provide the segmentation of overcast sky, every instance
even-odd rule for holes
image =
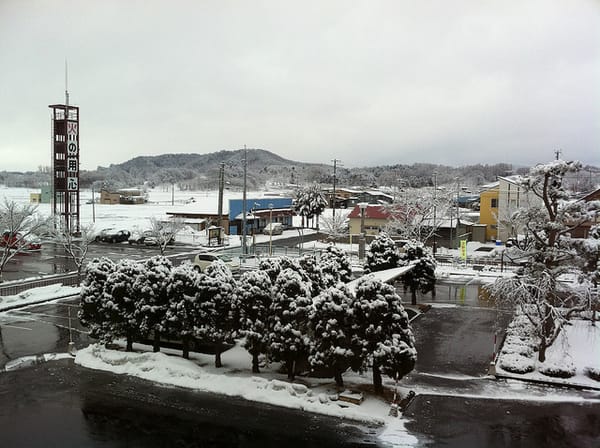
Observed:
[[[562,149],[564,158],[600,166],[600,0],[434,1],[394,0],[286,1],[180,1],[0,0],[0,170],[36,170],[39,165],[51,165],[49,104],[64,103],[65,57],[68,61],[70,103],[81,107],[80,140],[82,169],[93,169],[139,156],[175,152],[202,153],[243,148],[264,148],[291,160],[326,163],[337,157],[346,167],[421,162],[458,165],[505,162],[524,166],[553,159],[555,149]]]

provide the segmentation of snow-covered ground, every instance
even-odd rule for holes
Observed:
[[[222,355],[224,367],[219,369],[214,368],[214,356],[192,353],[189,360],[182,359],[178,350],[162,349],[162,353],[152,353],[151,347],[135,344],[133,353],[104,348],[101,344],[94,344],[77,352],[75,362],[85,367],[135,376],[163,384],[240,397],[253,401],[335,416],[352,421],[378,425],[382,427],[379,437],[393,446],[416,446],[419,441],[405,429],[406,420],[402,416],[398,418],[387,415],[391,405],[380,397],[365,394],[363,403],[357,405],[338,400],[334,380],[299,377],[294,385],[288,382],[285,375],[277,372],[277,362],[261,368],[261,374],[251,374],[251,356],[242,348],[237,346]],[[537,372],[521,375],[510,374],[499,369],[499,373],[518,380],[533,380],[600,388],[600,383],[594,382],[582,374],[585,368],[593,367],[600,368],[600,326],[590,326],[589,322],[582,326],[576,323],[566,328],[562,336],[548,352],[548,359],[569,358],[577,369],[577,375],[568,379],[557,379],[546,377]],[[421,386],[413,389],[417,393],[462,395],[474,398],[514,399],[537,401],[577,401],[579,396],[563,391],[520,387],[518,382],[509,382],[503,386],[491,380],[484,390],[473,395],[466,391],[442,390],[430,390]],[[57,299],[76,292],[77,288],[57,286],[49,286],[30,290],[17,296],[5,297],[0,302],[0,311],[17,303],[33,303]],[[367,389],[372,380],[369,373],[361,375],[349,371],[344,377],[346,388],[355,392]],[[29,363],[39,362],[39,357],[32,356],[17,360],[4,368],[18,368]],[[64,353],[43,355],[43,361],[49,361],[66,357]],[[480,382],[481,378],[469,377],[464,380]],[[591,399],[600,401],[600,396],[594,394]],[[387,386],[392,386],[388,379]]]
[[[250,357],[245,350],[237,346],[223,354],[224,367],[218,370],[213,367],[213,356],[192,353],[190,360],[182,359],[179,352],[163,349],[162,353],[152,353],[152,348],[136,345],[133,354],[119,350],[109,350],[97,343],[77,352],[75,361],[82,366],[136,376],[164,384],[242,397],[250,400],[341,417],[345,419],[382,425],[381,438],[394,446],[413,446],[418,444],[418,440],[404,429],[405,419],[388,416],[389,403],[378,397],[366,394],[361,405],[356,405],[336,399],[335,383],[330,379],[317,379],[302,377],[294,384],[287,382],[285,375],[278,373],[276,364],[264,367],[261,374],[252,374]],[[150,217],[163,218],[167,210],[216,207],[216,192],[175,192],[175,205],[171,205],[171,191],[153,191],[149,192],[151,203],[142,205],[95,205],[96,226],[98,230],[108,227],[146,228]],[[585,368],[600,368],[600,326],[593,327],[588,324],[584,328],[579,325],[567,327],[561,337],[548,352],[548,359],[565,356],[571,360],[578,373],[570,379],[560,379],[561,383],[596,387],[600,386],[582,374]],[[30,304],[57,299],[77,292],[78,288],[53,285],[27,291],[16,296],[0,297],[0,312],[20,304]],[[513,275],[496,271],[476,271],[457,265],[438,267],[436,274],[438,278],[459,283],[492,283],[499,275]],[[491,381],[486,393],[492,398],[527,399],[517,383],[509,383],[505,388]],[[372,382],[370,376],[348,373],[343,377],[349,390],[360,391]],[[30,193],[37,190],[0,188],[0,198],[28,202]],[[524,375],[509,374],[516,379],[555,381],[535,371]],[[92,204],[83,204],[81,215],[83,224],[90,223],[92,219]],[[531,400],[549,400],[553,393],[531,394]],[[50,214],[50,205],[42,204],[39,209],[42,214]],[[58,359],[66,354],[46,354],[44,360]],[[578,399],[560,393],[556,400]],[[259,235],[256,242],[268,242],[269,236]],[[14,368],[37,357],[14,362]],[[325,247],[325,243],[310,243],[314,248]],[[345,249],[352,252],[358,245],[345,245]],[[82,203],[88,198],[83,192]],[[416,392],[436,393],[417,389]],[[193,196],[196,202],[188,202]],[[499,369],[499,373],[508,374]]]
[[[155,188],[148,191],[148,203],[132,205],[126,204],[91,204],[92,194],[91,190],[82,190],[80,194],[80,218],[82,227],[92,225],[94,230],[98,232],[109,228],[130,230],[130,232],[151,229],[150,219],[168,220],[167,212],[206,212],[215,213],[218,209],[218,191],[181,191],[176,189],[175,192],[161,188]],[[0,185],[0,201],[7,200],[23,204],[30,203],[30,193],[39,193],[39,189],[17,188],[7,188]],[[206,232],[197,232],[187,226],[177,235],[176,240],[181,243],[199,245],[207,244]],[[228,211],[229,199],[242,199],[242,193],[225,190],[224,195],[224,212]],[[37,204],[37,210],[40,215],[51,216],[51,204]],[[232,236],[226,238],[226,244],[233,246],[241,246],[240,236]],[[273,241],[282,238],[299,235],[296,230],[289,230],[280,235],[272,236]],[[247,243],[264,243],[269,241],[269,235],[256,235],[254,240]],[[248,192],[246,197],[256,199],[273,193],[255,192]],[[301,217],[294,217],[294,226],[300,226]],[[304,229],[304,235],[315,231]],[[95,200],[99,201],[99,194],[95,193]]]
[[[214,356],[191,353],[189,361],[180,357],[180,352],[167,349],[160,353],[152,353],[151,347],[134,344],[134,353],[107,349],[97,343],[77,352],[75,362],[85,367],[109,371],[119,374],[131,375],[164,384],[239,397],[256,402],[264,403],[338,417],[359,422],[384,426],[380,435],[382,439],[397,446],[414,446],[418,440],[404,429],[404,420],[388,416],[390,405],[381,398],[365,394],[363,402],[359,405],[340,400],[333,380],[302,377],[292,384],[288,382],[285,375],[277,372],[278,362],[262,368],[260,374],[251,374],[251,356],[242,348],[237,346],[222,354],[223,367],[219,369],[214,368]],[[371,382],[371,377],[355,375],[345,376],[346,385],[355,393],[362,386]]]

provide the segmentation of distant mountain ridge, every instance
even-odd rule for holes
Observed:
[[[165,154],[153,156],[139,156],[119,164],[115,164],[80,173],[80,184],[82,188],[117,188],[147,185],[151,186],[177,184],[180,189],[199,190],[213,190],[217,188],[220,164],[224,163],[224,177],[227,188],[241,190],[243,185],[243,168],[244,150],[223,150],[205,154],[193,153]],[[527,173],[527,168],[514,169],[512,165],[504,163],[494,164],[477,164],[460,167],[451,167],[427,163],[401,164],[353,168],[345,168],[342,161],[336,168],[336,183],[338,187],[349,186],[369,188],[383,186],[395,188],[431,186],[434,182],[434,173],[438,185],[446,185],[450,188],[473,187],[494,181],[500,176]],[[305,185],[313,182],[331,186],[333,182],[333,166],[328,164],[308,163],[289,160],[265,149],[247,149],[247,188],[252,189],[269,189],[291,185]],[[0,172],[0,184],[16,187],[38,188],[51,180],[50,167],[40,167],[39,171],[26,173]],[[587,191],[600,181],[600,169],[585,166],[586,175],[578,176],[576,182],[578,191]]]
[[[242,188],[243,182],[244,150],[223,150],[217,152],[202,154],[192,153],[166,154],[154,156],[139,156],[119,164],[112,164],[108,167],[100,167],[95,171],[82,173],[82,184],[101,181],[111,186],[138,185],[146,182],[153,186],[168,183],[177,183],[180,187],[194,190],[217,187],[220,165],[224,164],[226,184],[231,188]],[[298,173],[310,172],[310,178],[316,173],[326,172],[328,165],[306,163],[289,160],[264,149],[247,149],[247,188],[258,188],[269,182],[285,184],[298,182]]]

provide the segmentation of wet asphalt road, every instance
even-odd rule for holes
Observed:
[[[376,428],[361,428],[334,418],[266,405],[257,406],[244,400],[159,385],[134,378],[81,368],[69,360],[60,360],[0,374],[0,422],[2,447],[273,447],[325,447],[376,446]]]

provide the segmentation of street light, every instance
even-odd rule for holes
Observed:
[[[359,239],[359,260],[364,260],[365,252],[365,210],[367,209],[368,203],[362,202],[358,204],[361,215],[361,223]]]
[[[269,235],[269,255],[271,258],[272,254],[272,238],[273,230],[272,221],[273,203],[269,203],[268,206],[270,211],[269,218],[269,230],[270,228]]]

